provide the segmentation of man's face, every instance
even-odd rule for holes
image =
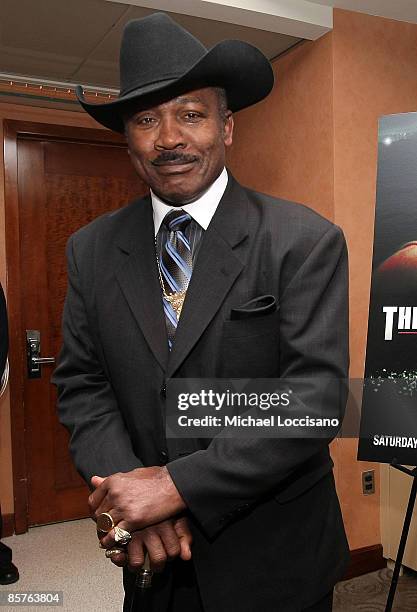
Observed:
[[[225,163],[225,147],[232,145],[233,119],[230,112],[225,118],[220,111],[218,93],[214,88],[205,88],[191,91],[161,104],[132,114],[125,122],[129,153],[135,169],[142,180],[162,199],[171,203],[181,205],[194,201],[210,186],[220,173]]]

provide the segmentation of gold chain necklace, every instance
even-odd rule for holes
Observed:
[[[155,246],[156,258],[159,276],[159,279],[163,296],[172,306],[176,314],[178,320],[179,320],[184,302],[186,294],[187,289],[181,290],[181,291],[168,294],[165,289],[165,286],[160,267],[159,259],[157,253],[157,241],[155,237]]]

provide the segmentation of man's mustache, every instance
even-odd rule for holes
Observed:
[[[156,166],[160,166],[164,165],[168,163],[176,163],[179,165],[181,164],[192,163],[199,160],[198,156],[192,155],[171,151],[165,151],[167,152],[162,152],[159,156],[152,160],[151,163]]]

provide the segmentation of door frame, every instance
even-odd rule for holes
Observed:
[[[14,497],[14,525],[16,535],[28,531],[28,474],[26,456],[26,422],[24,400],[24,388],[26,377],[26,349],[22,335],[21,281],[20,274],[21,265],[20,254],[21,239],[19,231],[18,164],[18,140],[26,138],[41,140],[45,139],[58,141],[120,145],[126,142],[122,136],[103,129],[88,128],[4,119],[4,179],[5,201],[5,225],[8,317],[9,327],[10,399],[13,485]]]

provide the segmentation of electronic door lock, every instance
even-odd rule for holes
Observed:
[[[28,378],[41,378],[41,365],[55,364],[55,357],[41,357],[40,354],[41,350],[40,343],[40,330],[26,330],[27,367]]]

